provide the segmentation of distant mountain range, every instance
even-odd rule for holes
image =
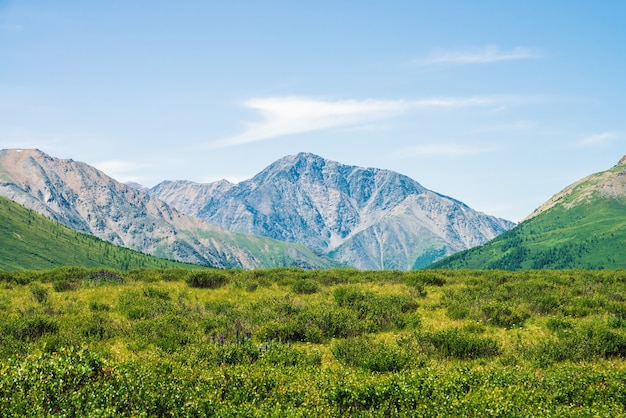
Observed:
[[[200,219],[185,215],[160,200],[132,187],[118,182],[89,165],[71,160],[53,158],[38,150],[1,150],[0,155],[0,194],[75,230],[93,235],[111,243],[163,258],[221,267],[253,268],[287,266],[297,266],[307,268],[323,268],[335,265],[329,260],[315,254],[305,246],[287,243],[266,238],[229,232]]]
[[[257,235],[288,242],[306,245],[317,253],[326,255],[338,263],[362,269],[394,269],[405,270],[423,267],[447,255],[485,243],[513,226],[512,222],[477,212],[461,202],[426,189],[417,182],[393,171],[344,165],[309,153],[301,153],[280,159],[249,180],[234,184],[223,181],[206,184],[200,184],[187,181],[166,181],[151,189],[149,193],[186,214],[200,218],[234,232]]]
[[[306,153],[286,157],[274,163],[250,180],[235,185],[224,181],[207,184],[199,184],[186,181],[164,182],[149,191],[138,185],[121,184],[95,168],[83,163],[51,157],[38,150],[2,150],[0,154],[0,194],[75,230],[90,234],[115,244],[160,257],[220,267],[257,268],[283,266],[322,268],[343,265],[366,269],[409,269],[423,267],[449,254],[484,243],[513,226],[511,222],[477,212],[458,201],[428,190],[408,177],[386,170],[348,166]]]
[[[555,195],[518,225],[486,244],[454,255],[434,264],[433,268],[503,269],[507,270],[581,268],[590,269],[613,268],[626,268],[626,156],[617,165],[608,170],[593,174],[574,183]]]
[[[104,242],[73,238],[52,221],[117,245],[162,258],[219,267],[254,268],[293,266],[308,268],[326,268],[342,265],[365,269],[465,268],[476,269],[499,269],[626,268],[626,156],[611,169],[585,177],[555,195],[518,225],[473,210],[459,201],[426,189],[414,180],[393,171],[344,165],[312,154],[302,153],[280,159],[249,180],[236,184],[225,181],[203,184],[186,181],[166,181],[150,189],[137,185],[123,185],[87,164],[55,158],[37,150],[1,150],[0,155],[0,193],[14,202],[0,201],[0,215],[3,219],[0,231],[0,268],[40,268],[72,262],[82,265],[153,265],[154,260],[141,259],[141,254],[105,250],[116,255],[110,260],[97,249],[105,249]],[[51,218],[51,223],[35,217],[23,206]],[[68,246],[69,240],[85,241],[88,248]],[[49,239],[53,234],[59,241],[58,249]]]

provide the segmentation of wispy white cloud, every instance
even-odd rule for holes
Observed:
[[[393,156],[400,158],[429,157],[463,157],[487,153],[495,151],[496,147],[473,146],[462,144],[447,143],[449,144],[436,143],[438,144],[424,144],[403,148],[395,152]]]
[[[601,145],[617,139],[622,136],[619,132],[605,132],[601,133],[595,133],[583,138],[575,143],[574,145],[579,148],[588,147],[592,147]]]
[[[212,147],[226,147],[266,140],[283,136],[340,127],[356,127],[369,124],[373,121],[396,117],[411,111],[440,108],[444,109],[491,105],[498,104],[507,98],[492,96],[484,96],[453,98],[436,98],[413,100],[400,99],[396,100],[381,100],[377,99],[357,100],[326,100],[304,97],[288,96],[284,97],[256,98],[245,101],[244,106],[257,112],[261,117],[261,121],[247,123],[244,132],[238,135],[214,142]]]
[[[439,49],[434,51],[428,56],[422,59],[413,60],[413,64],[420,65],[455,65],[478,64],[517,60],[534,59],[539,57],[540,55],[537,51],[529,48],[519,47],[508,50],[502,50],[495,46],[490,46],[469,48],[453,50],[447,50]]]

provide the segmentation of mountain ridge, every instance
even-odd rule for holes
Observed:
[[[137,189],[116,181],[100,171],[84,163],[51,157],[39,150],[0,150],[0,194],[73,229],[88,233],[115,244],[160,257],[200,264],[244,268],[275,267],[285,265],[313,268],[330,266],[332,263],[317,256],[304,246],[291,245],[261,237],[253,237],[229,232],[220,227],[183,214],[165,203]]]
[[[473,210],[462,202],[429,190],[413,179],[390,170],[352,166],[325,159],[314,154],[305,152],[287,156],[275,161],[252,178],[236,184],[196,183],[169,181],[156,185],[149,192],[185,213],[199,217],[233,231],[264,236],[306,245],[319,253],[327,254],[338,262],[364,269],[410,269],[426,253],[432,254],[417,265],[421,266],[431,260],[485,242],[511,227],[513,222],[489,216]]]

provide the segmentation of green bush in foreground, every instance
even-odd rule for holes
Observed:
[[[0,273],[0,416],[434,416],[599,416],[626,416],[626,275],[623,271],[605,272],[570,271],[556,272],[360,272],[348,269],[323,271],[293,269],[210,271],[129,270],[124,272],[68,268],[39,272]]]
[[[482,415],[508,417],[537,416],[601,416],[612,417],[623,416],[626,402],[626,372],[604,365],[580,365],[566,364],[544,370],[540,375],[532,370],[492,366],[481,367],[435,368],[426,367],[391,373],[372,373],[356,369],[332,370],[308,366],[294,367],[258,362],[250,366],[228,365],[213,367],[184,366],[164,359],[150,358],[137,362],[117,363],[105,360],[93,352],[85,349],[61,349],[58,353],[32,355],[27,358],[3,363],[0,375],[0,409],[5,416],[317,416],[421,416],[425,417]]]

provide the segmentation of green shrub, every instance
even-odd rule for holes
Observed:
[[[395,329],[402,329],[406,325],[405,318],[400,314],[414,312],[419,306],[413,298],[407,295],[378,295],[372,292],[360,290],[345,286],[340,286],[332,293],[337,304],[341,307],[345,307],[356,312],[360,320],[362,320],[370,332],[384,331]]]
[[[294,277],[288,276],[281,276],[276,282],[279,286],[284,287],[290,287],[294,286],[297,280],[299,280]]]
[[[189,275],[186,281],[189,286],[195,288],[201,288],[216,289],[222,287],[228,283],[228,276],[224,273],[220,271],[212,271],[209,270],[205,271],[195,271]]]
[[[526,357],[542,367],[558,362],[567,361],[588,361],[599,358],[626,358],[626,336],[619,332],[612,331],[607,324],[596,322],[575,326],[568,321],[558,320],[549,321],[548,327],[556,333],[556,338],[541,341],[523,350]]]
[[[24,272],[12,272],[0,271],[0,282],[4,282],[8,284],[26,285],[30,283],[33,279],[31,274],[24,274]]]
[[[455,303],[448,303],[447,306],[446,314],[450,319],[457,320],[465,319],[470,315],[470,311],[468,307],[460,303],[453,302]]]
[[[316,281],[309,279],[302,279],[297,281],[292,285],[292,289],[295,293],[300,294],[312,294],[317,293],[320,289],[320,285]]]
[[[252,283],[248,283],[245,288],[246,291],[248,292],[252,292],[256,291],[259,285],[258,283],[254,282]]]
[[[149,298],[155,298],[163,300],[169,300],[172,298],[166,290],[160,289],[153,287],[148,287],[143,289],[143,295]]]
[[[0,415],[5,416],[411,416],[623,416],[626,403],[626,283],[624,271],[527,271],[518,273],[457,271],[435,272],[447,282],[421,308],[417,306],[420,285],[431,291],[423,277],[431,272],[310,271],[295,269],[273,269],[269,271],[222,271],[233,291],[204,292],[180,283],[161,283],[165,270],[125,272],[124,287],[87,288],[87,269],[56,269],[52,272],[19,272],[0,283]],[[324,290],[311,297],[294,295],[291,288],[275,286],[282,279],[291,286],[300,281],[314,281]],[[527,312],[532,314],[532,328],[510,331],[493,328],[521,323]],[[430,327],[446,309],[449,316],[466,319],[438,322],[436,331],[420,327],[420,317]],[[75,293],[53,294],[57,282],[80,283]],[[36,303],[30,285],[49,291],[48,302]],[[264,282],[269,286],[257,295],[244,294],[247,285]],[[120,283],[96,274],[93,283]],[[415,289],[404,280],[417,276]],[[580,312],[587,316],[567,316],[567,312]],[[333,289],[324,288],[325,276]],[[27,286],[15,284],[14,275]]]
[[[482,310],[484,320],[492,325],[505,328],[510,328],[523,325],[524,321],[531,316],[525,312],[521,312],[507,304],[500,302],[491,302],[482,306],[481,310]]]
[[[408,283],[407,284],[412,292],[410,293],[413,295],[417,297],[424,298],[427,296],[427,292],[424,285],[421,281],[416,281],[418,282]]]
[[[61,280],[57,280],[53,282],[53,289],[57,292],[62,292],[76,290],[80,287],[80,283],[76,281],[72,281],[63,279]]]
[[[161,270],[160,276],[162,280],[170,282],[178,281],[182,281],[186,280],[189,271],[184,269],[176,268],[170,268]]]
[[[172,310],[172,304],[170,300],[159,297],[155,297],[149,292],[128,291],[120,295],[119,302],[119,308],[122,313],[126,315],[128,319],[135,320],[154,318],[169,312]]]
[[[90,310],[93,311],[110,311],[112,307],[108,304],[103,302],[95,301],[91,301],[89,305]]]
[[[207,301],[204,305],[205,309],[210,312],[216,315],[231,315],[235,310],[235,306],[231,302],[225,301]]]
[[[367,331],[367,324],[359,319],[358,315],[352,310],[344,308],[331,308],[325,309],[322,306],[315,314],[314,323],[316,327],[320,329],[325,338],[346,338],[361,335]]]
[[[44,303],[48,301],[49,299],[49,292],[47,288],[37,283],[33,283],[29,286],[31,294],[38,303]]]
[[[174,353],[193,342],[195,334],[193,328],[185,319],[175,315],[168,314],[162,316],[135,322],[132,326],[131,332],[135,339],[140,342],[138,349],[148,344],[153,344],[166,353]]]
[[[546,327],[551,331],[556,333],[560,333],[565,330],[569,330],[573,328],[572,323],[569,321],[562,318],[550,318],[546,323]]]
[[[525,357],[533,361],[538,367],[547,367],[557,362],[561,362],[567,360],[577,361],[578,355],[576,354],[574,349],[563,344],[563,342],[555,339],[545,340],[537,342],[534,346],[527,347],[523,350]]]
[[[62,348],[57,352],[30,355],[20,363],[12,364],[6,379],[0,377],[0,408],[3,416],[80,416],[101,415],[111,401],[106,382],[112,378],[110,369],[106,368],[104,363],[97,355],[84,349]],[[114,415],[110,408],[108,415]]]
[[[114,284],[119,284],[124,283],[124,278],[120,275],[111,271],[105,270],[100,270],[98,271],[93,271],[83,276],[83,283],[89,286],[98,286]]]
[[[412,358],[412,354],[395,344],[374,341],[363,337],[338,340],[334,343],[331,349],[334,356],[340,363],[350,366],[359,367],[369,371],[382,373],[387,372],[396,372],[405,368],[410,362]]]
[[[413,288],[417,290],[421,297],[425,297],[427,294],[425,287],[426,285],[439,287],[444,286],[446,282],[445,278],[441,277],[439,273],[431,272],[417,271],[413,271],[405,274],[405,282],[408,286]]]
[[[481,323],[474,322],[468,324],[463,327],[463,331],[472,334],[481,334],[485,332],[486,330],[485,326]]]
[[[94,314],[82,323],[82,335],[87,338],[91,338],[97,340],[103,340],[111,338],[116,335],[118,330],[116,324],[109,318],[101,314]]]
[[[305,332],[305,342],[311,343],[314,344],[321,344],[324,340],[324,336],[323,332],[320,328],[316,327],[308,327]]]
[[[338,269],[333,270],[323,271],[318,273],[317,279],[322,285],[327,286],[331,286],[341,284],[345,284],[349,282],[350,273],[346,274]]]
[[[88,273],[82,277],[83,283],[89,286],[112,285],[124,283],[124,278],[120,275],[114,272],[106,270],[101,270]]]
[[[561,303],[558,298],[558,297],[552,294],[545,294],[534,297],[531,301],[531,310],[536,313],[541,315],[545,315],[559,312],[561,307]]]
[[[25,341],[30,341],[38,339],[47,334],[56,334],[59,330],[59,326],[57,322],[44,317],[37,316],[30,318],[24,319],[19,322],[14,332],[15,338]]]
[[[488,337],[482,337],[466,333],[456,328],[452,328],[430,333],[424,333],[419,336],[420,343],[425,347],[432,345],[437,353],[445,357],[451,357],[459,359],[471,359],[497,356],[501,351],[500,346],[496,340]]]
[[[87,268],[76,266],[65,266],[63,267],[55,268],[51,270],[41,272],[39,279],[44,282],[67,281],[74,282],[82,280],[84,276],[90,272]]]
[[[221,335],[218,339],[205,343],[196,355],[199,361],[209,366],[236,365],[250,365],[258,361],[261,355],[262,350],[255,346],[249,338],[241,338],[233,340],[229,340]]]
[[[334,289],[333,296],[336,302],[340,306],[354,306],[366,299],[368,296],[368,294],[362,291],[349,286],[341,286]]]
[[[0,311],[8,311],[11,305],[11,302],[9,298],[4,295],[0,295]]]
[[[262,324],[259,334],[262,340],[277,339],[282,342],[295,341],[317,343],[333,338],[345,338],[360,335],[367,331],[368,324],[364,321],[360,320],[356,312],[347,308],[330,305],[323,305],[315,307],[300,308],[289,304],[284,304],[276,307],[278,312],[273,315],[274,319]]]
[[[405,273],[405,280],[407,284],[412,286],[420,284],[423,285],[435,286],[439,287],[443,286],[447,283],[446,279],[442,276],[441,272],[429,271],[421,271],[417,270],[415,271],[410,271]]]
[[[284,367],[293,366],[320,366],[322,362],[322,354],[317,350],[311,350],[307,351],[296,349],[289,344],[274,342],[265,343],[259,350],[260,354],[260,362],[269,364],[273,366],[280,366]]]
[[[262,340],[273,340],[275,339],[281,342],[301,341],[302,342],[306,341],[307,327],[306,323],[295,318],[288,318],[278,321],[272,321],[267,323],[262,326],[259,332],[259,335]]]
[[[616,315],[613,315],[608,318],[607,322],[610,327],[615,329],[620,328],[626,328],[626,319],[625,319],[620,316]]]

